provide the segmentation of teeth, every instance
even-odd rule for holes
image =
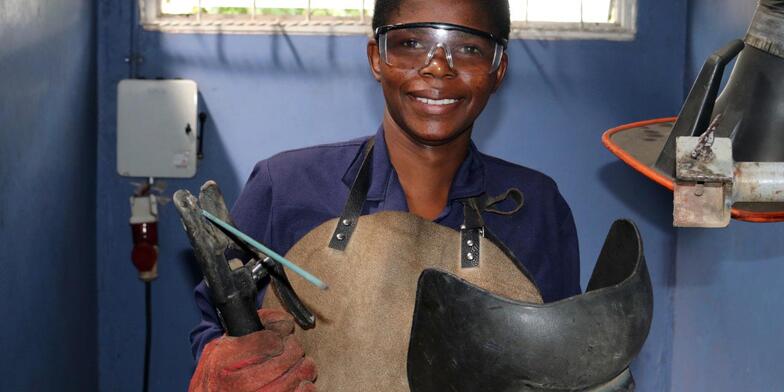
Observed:
[[[449,99],[433,100],[425,98],[417,97],[415,99],[426,104],[433,105],[445,105],[452,104],[458,102],[458,100],[456,99]]]

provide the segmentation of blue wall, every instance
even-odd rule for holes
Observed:
[[[368,134],[377,127],[384,102],[366,67],[363,37],[330,37],[219,35],[177,35],[143,32],[131,25],[131,2],[75,0],[6,0],[0,3],[0,144],[0,295],[4,314],[11,315],[0,331],[0,390],[91,390],[132,391],[140,389],[143,346],[143,289],[131,264],[127,198],[133,190],[129,180],[115,175],[116,82],[129,75],[127,58],[132,37],[145,61],[139,66],[139,76],[191,78],[199,82],[203,108],[209,115],[204,159],[196,179],[169,181],[170,191],[183,187],[194,190],[207,178],[219,180],[229,200],[235,199],[254,162],[281,150]],[[580,235],[584,285],[611,220],[623,216],[635,219],[641,228],[656,293],[655,321],[650,337],[634,368],[640,391],[690,391],[779,390],[784,383],[784,366],[777,356],[783,351],[780,278],[784,273],[784,224],[753,224],[734,222],[725,230],[671,229],[671,194],[637,175],[599,146],[602,130],[626,122],[675,114],[706,56],[729,40],[743,35],[754,8],[753,2],[693,0],[662,3],[640,0],[639,34],[634,42],[550,41],[513,41],[510,48],[511,66],[507,82],[483,115],[474,136],[482,150],[547,172],[556,179],[574,211]],[[186,332],[198,321],[190,290],[199,278],[189,254],[189,247],[171,205],[162,208],[160,279],[153,284],[154,317],[152,391],[183,390],[193,368]]]
[[[682,229],[677,232],[677,271],[674,307],[675,329],[672,365],[672,391],[781,391],[784,386],[784,364],[781,360],[784,344],[781,338],[784,327],[782,312],[784,293],[781,278],[784,274],[784,224],[755,224],[733,221],[727,229],[718,230],[700,229]],[[754,10],[754,2],[696,0],[690,3],[688,44],[689,80],[693,80],[707,56],[733,39],[743,37]]]
[[[0,328],[0,391],[95,390],[97,377],[97,356],[95,280],[95,174],[96,156],[95,95],[95,3],[90,0],[3,0],[0,4],[0,245],[0,308],[3,319]]]
[[[687,8],[685,0],[668,1],[640,0],[638,38],[631,42],[583,41],[512,41],[509,52],[511,61],[507,82],[479,120],[474,138],[483,151],[545,171],[556,179],[574,211],[580,236],[584,286],[611,222],[618,217],[631,217],[640,225],[656,293],[655,322],[649,339],[634,368],[641,391],[664,391],[670,383],[672,346],[672,286],[674,279],[675,236],[670,221],[671,194],[637,175],[600,146],[600,135],[605,129],[635,120],[675,115],[682,99]],[[170,191],[184,187],[194,190],[206,179],[217,179],[229,200],[235,199],[254,162],[285,149],[346,139],[374,132],[380,121],[384,101],[367,68],[364,37],[164,34],[134,30],[133,36],[143,59],[138,76],[190,78],[199,83],[203,107],[210,115],[206,133],[205,158],[195,179],[169,181]],[[100,1],[99,6],[98,73],[99,77],[97,231],[100,389],[116,391],[136,391],[140,388],[143,350],[143,289],[130,262],[130,242],[127,199],[131,192],[130,180],[115,175],[116,83],[130,74],[123,60],[129,53],[131,2]],[[154,327],[151,382],[153,391],[183,390],[194,368],[186,335],[198,318],[190,290],[199,278],[189,254],[189,246],[172,206],[163,207],[160,228],[160,277],[153,285]]]

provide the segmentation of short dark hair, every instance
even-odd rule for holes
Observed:
[[[498,29],[497,33],[504,39],[508,39],[510,34],[511,26],[509,6],[508,0],[474,0],[482,3],[483,8],[487,11],[492,23]],[[372,25],[374,30],[380,26],[387,25],[392,13],[397,12],[402,4],[404,0],[376,0],[375,3]]]

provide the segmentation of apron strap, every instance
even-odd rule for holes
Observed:
[[[370,170],[372,165],[373,147],[376,140],[372,136],[366,143],[364,147],[362,162],[358,173],[351,186],[348,199],[340,216],[336,227],[330,240],[329,247],[336,250],[344,251],[355,229],[366,199],[370,184],[371,176]]]
[[[522,192],[516,188],[510,188],[502,194],[492,197],[484,193],[478,196],[460,200],[464,207],[464,221],[460,228],[461,234],[461,268],[474,268],[479,266],[480,256],[480,237],[485,237],[486,228],[481,213],[486,212],[506,216],[514,214],[520,210],[524,204],[524,198]],[[517,260],[509,249],[502,243],[492,236],[491,240],[513,260],[517,262]],[[505,200],[511,200],[514,204],[513,208],[509,210],[502,210],[497,206]]]

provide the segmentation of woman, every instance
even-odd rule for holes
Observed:
[[[519,188],[525,196],[525,208],[513,216],[484,215],[484,224],[517,255],[547,302],[579,294],[579,265],[576,232],[571,212],[551,178],[532,170],[479,153],[471,142],[474,122],[504,79],[508,61],[505,48],[510,29],[508,1],[500,0],[376,0],[373,24],[376,35],[368,42],[367,51],[371,72],[381,85],[386,104],[382,125],[375,136],[364,214],[390,210],[407,212],[457,230],[464,221],[462,200],[484,194],[497,195],[511,188]],[[285,152],[258,163],[232,211],[237,227],[279,251],[286,251],[307,233],[325,221],[340,216],[352,184],[359,171],[369,138]],[[195,357],[202,356],[191,384],[191,390],[267,390],[274,391],[315,390],[315,366],[292,336],[293,323],[284,313],[266,308],[259,313],[267,330],[239,338],[218,337],[223,333],[203,283],[195,291],[203,322],[191,334]]]

